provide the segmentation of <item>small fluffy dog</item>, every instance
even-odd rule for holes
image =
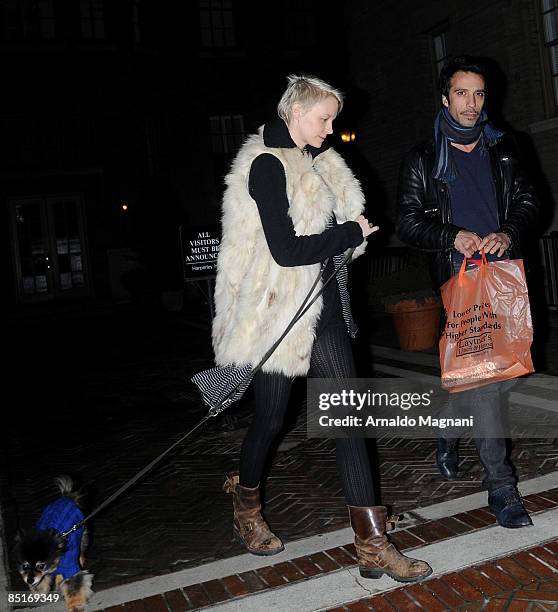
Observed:
[[[86,604],[92,594],[91,590],[93,575],[82,569],[84,564],[84,553],[88,544],[88,535],[86,527],[81,527],[64,538],[60,535],[69,530],[84,518],[81,506],[82,492],[74,490],[74,484],[70,476],[61,476],[54,479],[62,496],[45,508],[34,529],[20,531],[16,536],[14,552],[19,572],[31,591],[39,593],[48,593],[56,588],[63,596],[69,612],[83,612],[86,608]]]

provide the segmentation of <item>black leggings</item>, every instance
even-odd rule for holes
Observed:
[[[255,376],[253,380],[256,404],[253,419],[243,443],[240,458],[240,484],[247,487],[256,487],[260,481],[270,446],[283,427],[293,379],[280,374],[265,373],[260,370]],[[355,506],[375,506],[372,472],[369,461],[365,440],[360,438],[352,439],[336,439],[336,462],[347,504]],[[317,378],[352,378],[356,377],[352,351],[345,326],[335,325],[324,329],[314,343],[311,358],[310,374]]]

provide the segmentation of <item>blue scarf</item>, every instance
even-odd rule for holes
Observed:
[[[493,127],[488,121],[487,113],[483,110],[476,125],[470,128],[461,126],[451,115],[446,107],[442,107],[434,122],[434,136],[436,151],[436,158],[432,177],[446,183],[456,180],[457,172],[451,153],[450,143],[463,144],[470,144],[480,139],[479,143],[481,155],[486,155],[488,147],[493,145],[503,136],[503,132]]]

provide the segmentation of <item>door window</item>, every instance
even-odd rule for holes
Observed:
[[[84,249],[85,237],[81,198],[73,196],[33,198],[10,201],[14,231],[14,256],[20,301],[26,302],[64,297],[76,297],[88,294],[87,268]]]

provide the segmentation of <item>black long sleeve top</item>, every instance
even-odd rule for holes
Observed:
[[[296,236],[292,221],[288,214],[289,204],[286,192],[286,180],[283,166],[277,158],[270,154],[262,154],[253,161],[249,178],[249,192],[257,204],[265,236],[273,258],[281,266],[288,267],[315,264],[362,243],[363,239],[362,231],[356,221],[350,221],[330,228],[319,234]]]
[[[286,180],[283,164],[272,154],[261,154],[252,163],[249,178],[249,193],[257,204],[266,240],[276,264],[287,267],[315,264],[330,258],[323,272],[324,279],[330,276],[334,270],[332,256],[363,243],[362,230],[356,221],[349,221],[329,228],[320,234],[297,236],[291,219],[288,214],[289,204],[286,191]],[[318,332],[328,323],[342,321],[342,309],[335,279],[325,289],[323,296],[324,303]],[[277,119],[264,126],[264,141],[267,146],[273,147],[290,148],[296,146],[291,138],[286,125],[281,119]],[[309,152],[315,157],[328,148],[325,142],[320,149],[308,147]]]

